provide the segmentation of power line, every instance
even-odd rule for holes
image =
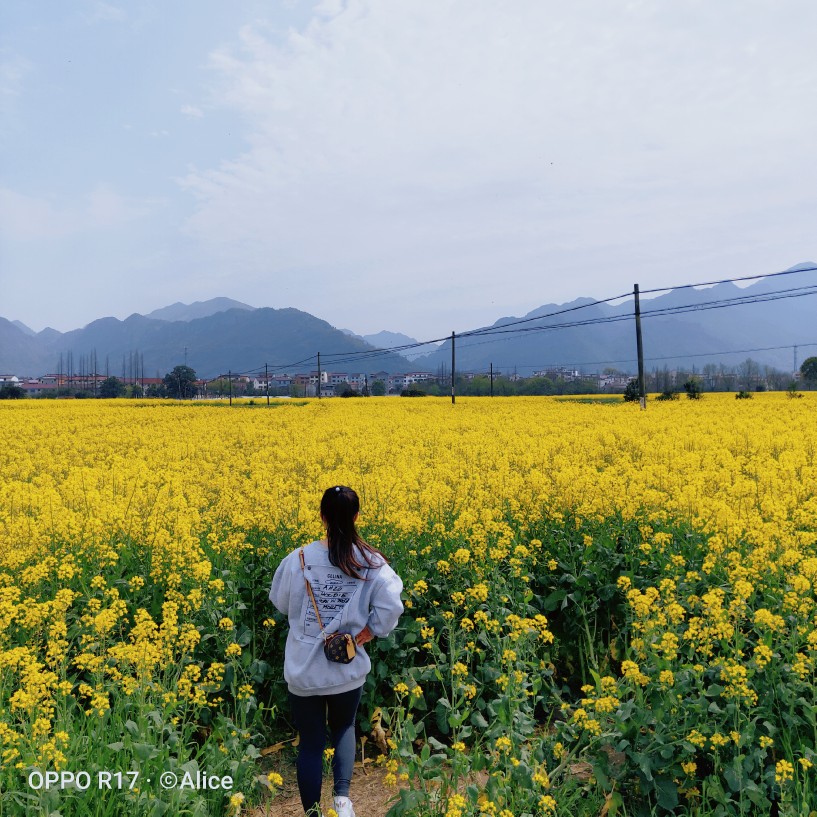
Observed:
[[[741,281],[756,280],[800,273],[802,272],[817,271],[817,266],[810,266],[797,269],[792,269],[760,275],[747,276],[731,278],[705,282],[644,290],[641,290],[641,294],[669,291],[676,289],[681,289],[715,285],[726,283],[733,283]]]
[[[527,332],[549,331],[618,322],[632,319],[631,312],[540,326],[522,326],[529,323],[624,299],[634,293],[625,293],[620,295],[592,301],[541,315],[511,321],[500,326],[486,327],[461,333],[458,337],[462,339],[498,335],[520,335]],[[641,311],[641,318],[654,317],[724,308],[728,307],[817,294],[817,285],[808,285],[765,293],[754,293],[692,304],[684,304]],[[382,349],[325,353],[334,365],[370,360],[426,346],[448,342],[449,336]],[[641,290],[641,294],[660,292],[789,275],[817,270],[817,265],[761,275],[746,276],[645,290]],[[296,367],[315,359],[316,354],[302,360],[274,367],[272,373]],[[478,343],[464,343],[462,349],[511,339],[511,337],[498,338]],[[692,357],[697,355],[677,355],[664,358],[646,358],[652,360]],[[246,376],[260,372],[265,366],[242,373]],[[776,347],[770,347],[753,351],[766,351]]]
[[[817,342],[798,343],[796,344],[788,344],[780,346],[760,347],[745,349],[724,350],[715,352],[696,353],[645,357],[645,361],[653,361],[720,356],[736,354],[745,354],[768,351],[776,351],[792,349],[795,345],[799,348],[817,346]],[[632,363],[636,360],[635,356],[626,359],[612,360],[552,362],[541,364],[522,364],[516,363],[510,364],[494,363],[495,368],[510,369],[508,368],[539,369],[545,370],[549,368],[595,366],[609,364],[619,364]],[[482,373],[483,369],[474,369],[463,373],[469,374]]]
[[[705,311],[739,305],[757,303],[781,299],[801,297],[817,294],[817,286],[806,286],[777,291],[770,293],[736,296],[731,298],[700,302],[696,304],[684,304],[642,311],[642,318],[664,316],[674,314],[683,314],[695,311]],[[460,337],[467,338],[501,335],[515,336],[523,333],[549,331],[625,321],[629,321],[633,317],[629,312],[618,315],[605,316],[543,326],[514,328],[508,329],[504,327],[468,333]],[[333,362],[337,364],[370,359],[390,353],[392,350],[372,350],[358,354],[353,354]],[[471,343],[464,342],[462,348],[466,348],[513,339],[512,337],[497,337],[497,339]],[[686,357],[686,355],[677,355],[672,357]]]
[[[817,285],[791,288],[768,293],[747,295],[690,304],[684,304],[642,311],[642,318],[654,317],[725,308],[732,306],[807,296],[817,294]],[[469,338],[499,335],[518,335],[529,332],[555,331],[563,329],[628,321],[633,318],[629,312],[618,315],[597,317],[584,320],[532,327],[508,328],[504,325],[500,328],[492,328],[465,333],[459,337]],[[374,349],[353,353],[337,353],[325,356],[336,358],[331,362],[335,365],[371,360],[395,353],[395,349]],[[475,343],[464,343],[462,348],[470,348],[478,345],[513,339],[509,337]],[[400,348],[416,348],[435,341],[427,341],[415,344],[407,344]],[[314,355],[309,358],[280,368],[290,368],[314,359]],[[540,320],[549,316],[539,316],[525,321]],[[580,307],[575,307],[564,311],[574,311]],[[676,357],[687,357],[687,355],[677,355]],[[590,306],[600,302],[593,302]]]
[[[628,297],[632,292],[600,300],[595,300],[589,303],[579,305],[543,315],[521,319],[503,324],[502,327],[505,328],[517,325],[560,315],[602,304]],[[457,336],[462,338],[472,336],[489,331],[492,327],[487,328],[472,330],[462,333]]]
[[[465,338],[489,335],[514,334],[529,331],[543,331],[618,322],[631,319],[632,315],[628,313],[612,316],[603,316],[586,320],[563,323],[540,327],[512,328],[525,324],[619,300],[633,293],[631,292],[574,306],[541,315],[521,319],[504,324],[500,327],[487,327],[461,333],[458,337]],[[817,292],[817,287],[811,285],[768,293],[734,296],[730,298],[642,311],[642,317],[649,317],[709,309],[781,299],[787,297],[799,297]],[[362,361],[429,345],[443,343],[451,338],[444,337],[382,349],[377,349],[353,352],[326,353],[334,365]],[[817,270],[815,266],[793,270],[788,270],[764,275],[748,276],[641,291],[642,294],[748,280],[754,280]],[[470,348],[473,344],[467,344],[462,348]]]
[[[738,296],[732,299],[704,302],[696,304],[687,304],[642,311],[642,318],[711,310],[744,304],[758,303],[786,298],[803,297],[808,295],[817,294],[817,286],[805,288],[799,288],[761,295],[747,296]],[[537,327],[526,327],[518,329],[507,330],[499,328],[482,332],[478,335],[470,335],[470,337],[478,336],[511,334],[515,335],[527,332],[540,332],[625,321],[632,319],[632,315],[628,313],[618,315],[601,317]],[[468,347],[478,344],[467,344]]]
[[[312,355],[300,361],[284,364],[276,364],[268,365],[271,374],[298,366],[307,363],[316,358],[316,355]],[[232,372],[232,376],[248,376],[256,374],[260,374],[261,371],[265,370],[265,365],[260,366],[243,372]]]

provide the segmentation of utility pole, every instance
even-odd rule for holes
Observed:
[[[232,389],[232,380],[231,371],[232,370],[228,371],[229,389],[229,405],[232,406],[232,398],[233,394]]]
[[[636,282],[634,285],[634,305],[636,334],[638,365],[638,377],[640,400],[640,405],[642,410],[646,410],[646,392],[643,353],[639,290],[639,286]]]
[[[490,366],[490,396],[492,397],[494,396],[493,383],[493,365],[491,361]]]
[[[267,406],[269,407],[270,404],[269,385],[268,364],[265,363],[265,372],[266,392]]]
[[[798,348],[796,344],[793,348],[793,375],[796,375],[797,371],[797,350]]]
[[[320,358],[320,354],[318,351],[317,356],[317,361],[318,373],[317,384],[316,388],[318,399],[321,399],[321,371]]]
[[[452,404],[455,404],[455,332],[452,330],[451,341],[452,366],[451,379],[451,400]]]

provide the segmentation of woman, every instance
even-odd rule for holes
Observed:
[[[350,487],[336,486],[325,491],[319,506],[327,537],[292,552],[285,557],[276,570],[269,595],[273,604],[289,618],[289,629],[285,650],[284,676],[288,686],[291,709],[300,738],[296,769],[301,800],[306,814],[320,814],[320,798],[327,718],[333,747],[334,807],[340,817],[356,817],[348,795],[355,755],[355,719],[363,685],[372,664],[363,646],[373,638],[387,636],[394,628],[404,608],[401,601],[402,582],[381,552],[364,542],[355,528],[359,510],[359,497]],[[324,652],[324,633],[347,632],[354,635],[356,654],[348,664],[329,661]]]

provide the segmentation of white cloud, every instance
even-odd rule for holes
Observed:
[[[114,22],[120,22],[127,19],[127,14],[121,7],[105,2],[98,0],[94,4],[88,18],[91,22],[101,21]]]
[[[29,60],[21,56],[0,51],[0,97],[9,98],[18,97],[22,90],[24,79],[31,70],[32,66]]]
[[[201,118],[205,115],[202,109],[196,106],[188,104],[186,104],[181,107],[180,112],[185,116],[192,118]]]
[[[0,135],[4,135],[12,129],[12,117],[22,96],[26,79],[33,70],[33,65],[29,60],[21,55],[0,49],[0,118]]]
[[[733,3],[543,2],[539,0],[422,0],[397,4],[379,0],[322,0],[309,26],[279,39],[262,24],[241,29],[238,44],[215,51],[210,61],[218,79],[212,103],[239,112],[251,125],[247,149],[213,169],[191,171],[182,183],[198,202],[187,231],[207,245],[217,244],[261,278],[312,268],[326,295],[351,304],[358,294],[344,275],[323,275],[320,270],[353,271],[357,283],[387,288],[395,297],[424,286],[428,293],[468,286],[483,288],[475,298],[541,283],[542,270],[650,260],[686,251],[694,235],[714,245],[755,239],[758,215],[811,201],[807,185],[816,183],[811,142],[817,115],[812,89],[817,78],[809,37],[817,21],[817,6],[798,0],[782,7],[762,0]],[[588,285],[571,276],[562,276],[566,297],[588,293]]]
[[[125,197],[101,183],[76,201],[69,202],[51,197],[38,197],[22,194],[8,188],[0,188],[0,239],[9,243],[64,239],[78,234],[110,230],[145,217],[161,205],[160,201]]]

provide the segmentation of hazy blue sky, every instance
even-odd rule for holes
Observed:
[[[0,316],[68,331],[101,316],[123,317],[173,303],[225,295],[257,306],[296,307],[363,334],[386,328],[426,339],[580,296],[607,297],[630,289],[774,271],[817,257],[817,58],[817,4],[810,0],[570,0],[323,0],[171,0],[3,0],[0,11]]]

